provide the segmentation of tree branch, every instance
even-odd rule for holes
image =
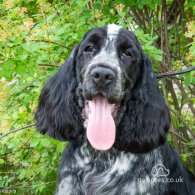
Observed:
[[[170,111],[174,114],[181,123],[183,123],[183,124],[188,131],[195,140],[195,133],[192,131],[191,130],[187,123],[185,121],[179,113],[177,113],[177,111],[173,109],[170,107],[169,106]],[[189,138],[188,134],[187,135]]]
[[[177,136],[181,141],[187,142],[190,141],[180,135],[176,132],[172,130],[169,130],[169,132],[173,135]]]
[[[37,64],[40,66],[45,66],[54,67],[58,67],[59,68],[61,66],[54,64]]]
[[[20,149],[24,148],[25,145],[29,150],[30,152],[30,149],[33,149],[29,147],[27,144],[30,140],[35,134],[37,132],[34,133],[28,138],[26,142],[25,142],[21,145],[19,145],[21,146],[17,148],[17,149],[7,153],[5,153],[1,155],[0,156],[0,157],[13,155],[14,154],[20,150]],[[32,153],[35,153],[33,152],[35,151],[31,150]]]
[[[193,103],[188,96],[188,95],[185,90],[183,86],[179,81],[175,80],[175,82],[179,88],[182,94],[182,98],[183,97],[187,100],[188,104],[188,105],[190,109],[194,116],[195,114],[195,109],[193,107]]]
[[[58,45],[69,50],[71,50],[71,48],[64,45],[63,44],[52,41],[48,40],[27,40],[24,42],[44,42]]]
[[[35,123],[31,124],[30,124],[15,130],[12,130],[5,134],[0,137],[0,139],[7,136],[8,135],[16,132],[27,128],[31,127],[35,125]]]
[[[185,1],[186,0],[181,0],[177,1],[179,0],[174,0],[168,11],[168,23],[170,24],[174,22],[174,20],[176,20],[179,15],[180,13],[181,15],[181,7],[184,5]]]
[[[166,77],[170,77],[176,75],[178,75],[193,71],[195,70],[195,66],[193,66],[188,68],[175,72],[171,72],[173,71],[162,73],[157,75],[157,79],[160,79]]]

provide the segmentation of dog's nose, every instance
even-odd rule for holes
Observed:
[[[92,69],[91,73],[92,79],[95,84],[99,86],[104,86],[110,84],[115,78],[116,77],[114,71],[112,69],[103,67],[97,67],[93,69]]]

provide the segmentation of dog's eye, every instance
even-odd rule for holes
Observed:
[[[94,51],[94,47],[91,45],[87,46],[84,50],[86,52],[93,52]]]
[[[126,56],[132,57],[132,53],[128,50],[125,50],[124,53]]]

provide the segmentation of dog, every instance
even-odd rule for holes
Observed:
[[[190,171],[185,168],[176,152],[172,148],[166,141],[166,137],[170,124],[170,116],[169,111],[161,96],[155,76],[152,67],[150,59],[144,54],[141,46],[134,33],[119,26],[114,24],[110,24],[106,26],[92,29],[86,33],[83,39],[73,50],[70,56],[60,68],[55,75],[50,78],[43,88],[40,96],[37,110],[35,114],[36,124],[36,128],[43,134],[47,134],[52,137],[62,141],[69,141],[68,145],[63,152],[58,177],[58,182],[56,192],[57,195],[130,195],[149,194],[153,195],[160,194],[180,195],[195,194],[195,178]]]

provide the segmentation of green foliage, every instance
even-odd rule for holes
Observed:
[[[158,33],[154,34],[153,29],[147,28],[146,33],[135,23],[133,15],[128,14],[129,6],[141,11],[145,5],[152,10],[156,10],[157,6],[161,5],[161,0],[139,0],[126,1],[122,0],[110,1],[96,1],[91,5],[89,0],[81,0],[77,1],[73,0],[67,1],[54,0],[50,1],[44,0],[31,0],[27,1],[21,0],[2,0],[0,4],[0,94],[1,98],[0,103],[1,120],[0,125],[0,134],[4,134],[13,129],[17,129],[33,122],[33,115],[35,111],[39,94],[42,87],[46,80],[57,70],[57,66],[61,65],[74,47],[82,38],[87,31],[92,28],[110,23],[116,23],[128,29],[135,29],[135,33],[142,44],[145,53],[155,61],[155,68],[157,72],[159,68],[156,63],[162,60],[163,52],[153,44],[161,37]],[[6,136],[1,139],[0,146],[0,187],[16,190],[18,194],[53,194],[56,183],[56,174],[60,156],[66,144],[42,135],[36,132],[33,127],[29,127]],[[193,42],[183,47],[183,56],[187,48],[189,53],[187,61],[194,64],[195,48],[195,44]],[[180,78],[184,78],[186,87],[195,82],[193,72],[182,75]],[[194,39],[194,23],[190,22],[187,24],[188,30],[184,36]],[[187,160],[191,153],[184,153],[182,159]],[[180,69],[180,61],[174,61],[176,69]],[[186,121],[191,123],[191,115],[187,115]],[[174,125],[178,125],[178,118],[173,118]],[[154,27],[158,25],[157,19],[154,16]],[[195,144],[192,141],[190,147]],[[169,37],[174,42],[174,38]],[[171,143],[171,137],[169,139]]]

